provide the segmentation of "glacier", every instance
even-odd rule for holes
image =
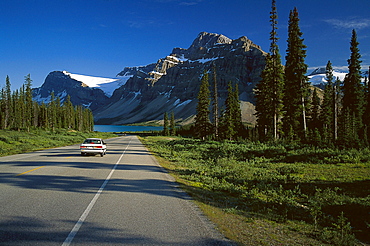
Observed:
[[[92,88],[98,88],[102,90],[104,92],[106,96],[110,97],[112,96],[114,91],[121,86],[126,84],[127,80],[131,78],[134,75],[129,75],[121,76],[118,78],[109,78],[90,76],[86,75],[76,74],[65,71],[63,71],[63,73],[73,79],[81,82],[86,86]]]

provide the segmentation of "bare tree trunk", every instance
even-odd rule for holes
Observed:
[[[213,69],[214,87],[214,105],[213,109],[214,119],[214,126],[215,130],[214,131],[215,135],[215,139],[218,139],[219,131],[218,133],[219,123],[219,119],[218,114],[219,116],[218,109],[218,90],[217,81],[215,65],[213,62]]]
[[[304,96],[302,94],[302,105],[303,109],[302,113],[303,119],[303,124],[304,136],[306,139],[307,135],[307,128],[306,117],[305,102]]]

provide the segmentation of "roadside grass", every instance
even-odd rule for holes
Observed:
[[[93,132],[89,133],[85,132],[70,131],[68,130],[60,129],[53,131],[38,129],[34,129],[29,132],[23,131],[0,130],[0,156],[12,155],[21,153],[30,152],[43,149],[65,146],[80,143],[86,138],[91,137],[107,138],[116,137],[116,135],[109,133],[97,132]]]
[[[250,142],[229,142],[202,141],[177,137],[160,137],[149,136],[139,138],[156,156],[159,161],[177,180],[184,190],[188,192],[224,235],[242,245],[359,245],[370,242],[370,171],[370,150],[341,150],[279,144],[269,144]]]

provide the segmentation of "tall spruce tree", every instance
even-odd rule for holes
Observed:
[[[225,101],[225,109],[222,115],[221,120],[221,132],[222,138],[232,140],[236,133],[236,129],[233,112],[233,108],[235,97],[234,99],[233,89],[231,81],[228,84],[228,95]]]
[[[332,65],[329,60],[326,66],[326,80],[327,82],[325,86],[323,98],[322,109],[321,113],[320,118],[322,125],[321,127],[322,139],[324,142],[329,143],[333,142],[334,138],[334,131],[335,123],[334,119],[335,115],[335,108],[336,104],[335,99],[336,97],[334,87],[334,78]]]
[[[268,139],[271,137],[276,140],[280,135],[280,122],[282,117],[283,101],[284,75],[284,70],[281,61],[281,56],[279,50],[278,43],[277,30],[278,18],[277,14],[276,1],[272,0],[272,9],[270,13],[270,20],[272,28],[270,35],[271,44],[270,47],[270,53],[266,58],[266,65],[264,70],[261,74],[261,81],[256,86],[255,94],[256,96],[256,105],[257,127],[261,136]]]
[[[210,134],[211,127],[210,118],[210,99],[209,80],[209,76],[207,71],[204,71],[201,81],[200,88],[198,95],[198,103],[196,109],[197,113],[195,119],[195,132],[196,136],[203,140]]]
[[[303,43],[304,39],[302,37],[303,33],[300,31],[299,22],[299,18],[297,8],[294,8],[294,10],[290,11],[288,31],[288,45],[286,58],[285,75],[284,109],[285,113],[283,120],[283,126],[285,135],[287,139],[296,140],[302,140],[306,138],[307,131],[306,112],[309,107],[308,96],[309,98],[309,85],[307,76],[305,75],[307,71],[307,66],[305,63],[306,51],[306,47]]]
[[[4,114],[3,119],[4,117],[3,124],[3,129],[8,129],[8,128],[10,125],[12,109],[12,101],[11,84],[9,76],[6,76],[6,81],[4,97]]]
[[[166,111],[164,114],[164,120],[163,131],[163,135],[165,136],[169,136],[170,131],[169,129],[168,118],[168,114]]]
[[[29,132],[31,126],[32,126],[34,115],[34,110],[33,106],[34,106],[33,102],[32,91],[32,80],[30,76],[30,74],[29,73],[26,77],[25,75],[25,112],[24,116],[25,120],[25,126]]]
[[[239,93],[238,84],[235,85],[234,89],[231,80],[228,84],[228,94],[227,98],[225,102],[225,109],[221,117],[220,124],[220,134],[222,138],[232,140],[236,139],[243,131],[245,129],[242,123],[241,109],[240,106]]]
[[[348,123],[343,125],[342,126],[342,134],[344,134],[343,138],[348,146],[355,147],[359,146],[352,146],[360,144],[358,140],[363,140],[363,117],[365,101],[364,94],[364,87],[361,81],[361,63],[360,59],[361,57],[358,46],[359,44],[357,40],[357,34],[355,30],[353,30],[350,45],[351,54],[348,60],[348,66],[349,72],[346,76],[344,80],[343,91],[343,112],[342,116],[347,118],[344,122]]]
[[[333,89],[334,97],[334,117],[333,121],[334,133],[334,141],[337,141],[338,139],[338,135],[339,123],[339,115],[341,99],[342,95],[341,88],[341,82],[339,78],[337,77],[336,81],[335,81]]]
[[[174,136],[176,135],[176,131],[175,116],[173,111],[171,112],[170,121],[170,135]]]
[[[364,126],[365,124],[365,129],[366,139],[367,145],[369,145],[370,139],[370,67],[369,65],[368,78],[367,76],[366,89],[366,95],[365,110],[363,118]]]
[[[213,120],[214,134],[214,138],[217,139],[218,139],[219,131],[219,115],[218,92],[218,84],[217,79],[216,66],[214,61],[213,64]]]

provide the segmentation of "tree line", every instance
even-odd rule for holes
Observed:
[[[209,138],[216,139],[235,139],[239,137],[246,137],[252,140],[265,141],[292,141],[317,145],[351,147],[369,146],[370,134],[370,79],[362,76],[361,64],[356,31],[353,29],[350,45],[351,56],[348,60],[348,67],[349,71],[344,80],[335,79],[331,62],[329,60],[326,67],[326,78],[327,82],[323,90],[315,87],[310,84],[306,75],[308,66],[305,62],[306,48],[299,25],[299,16],[297,7],[290,11],[288,25],[288,34],[286,56],[286,65],[282,65],[278,43],[277,28],[278,20],[276,1],[272,0],[272,6],[270,14],[270,21],[272,29],[270,33],[270,49],[266,59],[266,65],[261,74],[261,80],[256,86],[254,92],[256,100],[256,111],[257,123],[255,128],[245,128],[242,123],[238,88],[238,84],[228,83],[228,96],[225,102],[225,107],[220,113],[218,107],[217,81],[215,68],[211,71],[205,71],[201,79],[195,123],[192,129],[193,136],[203,139]],[[212,75],[213,85],[209,85],[210,75]]]
[[[327,61],[326,72],[326,84],[324,90],[320,92],[323,96],[319,96],[319,89],[310,85],[306,75],[308,66],[304,62],[306,55],[306,47],[303,43],[302,33],[299,26],[299,18],[297,9],[290,11],[288,31],[288,43],[285,67],[281,63],[281,58],[277,44],[277,20],[276,1],[273,0],[270,20],[272,28],[270,35],[270,52],[266,58],[266,66],[261,75],[261,80],[257,85],[255,90],[256,102],[257,128],[259,140],[268,141],[281,139],[291,141],[297,141],[319,145],[340,145],[344,147],[360,147],[369,145],[370,129],[370,91],[368,78],[362,76],[361,67],[361,56],[359,51],[356,30],[353,30],[350,45],[351,56],[348,60],[348,73],[343,81],[335,79],[331,62]]]
[[[0,92],[0,129],[21,130],[29,131],[33,128],[56,129],[67,129],[81,131],[93,131],[94,122],[91,110],[80,105],[78,106],[73,106],[68,95],[66,100],[62,103],[60,98],[55,96],[53,91],[51,92],[49,102],[40,104],[33,100],[32,89],[32,81],[30,75],[26,75],[25,78],[25,82],[21,88],[12,92],[9,76],[6,77],[6,83]]]

